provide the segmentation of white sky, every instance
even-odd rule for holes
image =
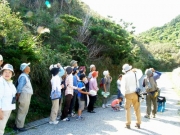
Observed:
[[[136,33],[139,33],[147,30],[155,26],[161,26],[170,21],[178,15],[180,14],[180,0],[81,0],[91,7],[90,8],[102,15],[106,17],[107,17],[107,15],[113,16],[114,20],[118,20],[122,19],[126,22],[132,22],[136,28]]]

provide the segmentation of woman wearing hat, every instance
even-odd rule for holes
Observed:
[[[11,79],[14,74],[13,66],[9,64],[8,64],[4,65],[4,66],[1,71],[1,75],[2,75],[0,78],[0,135],[4,134],[4,130],[7,122],[10,116],[12,110],[14,110],[16,108],[15,103],[16,100],[15,99],[16,89]]]

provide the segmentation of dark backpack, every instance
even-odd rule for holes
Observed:
[[[100,88],[103,88],[104,82],[104,78],[101,78],[100,85],[99,83]]]

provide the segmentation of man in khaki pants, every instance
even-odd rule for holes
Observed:
[[[138,101],[138,97],[136,93],[136,88],[138,84],[139,86],[138,80],[140,79],[138,78],[136,79],[137,74],[135,77],[136,72],[135,70],[131,70],[132,68],[133,67],[128,64],[124,64],[122,68],[124,69],[121,71],[125,73],[122,78],[121,89],[122,94],[125,95],[125,101],[126,117],[126,128],[130,129],[131,119],[131,105],[133,105],[136,116],[136,122],[135,127],[140,128],[141,121],[140,106],[140,102]]]
[[[23,73],[19,76],[18,80],[17,93],[17,99],[19,104],[18,107],[17,117],[16,117],[14,130],[22,132],[22,131],[26,131],[26,129],[24,127],[25,119],[28,112],[31,99],[31,97],[33,93],[33,91],[29,76],[30,70],[30,66],[29,68],[30,63],[22,63],[20,67],[20,69]]]

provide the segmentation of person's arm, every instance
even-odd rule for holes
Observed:
[[[26,78],[23,76],[21,76],[18,81],[17,91],[16,98],[18,100],[20,95],[22,91],[22,88],[25,86],[26,82]]]
[[[82,82],[79,82],[78,85],[79,90],[78,90],[80,93],[89,95],[89,92],[86,92],[82,90],[86,88],[85,87]]]
[[[122,95],[125,95],[125,91],[126,87],[125,77],[123,77],[121,83],[121,91]]]
[[[61,77],[65,74],[65,70],[61,67],[63,66],[60,66],[59,75],[59,77]]]

